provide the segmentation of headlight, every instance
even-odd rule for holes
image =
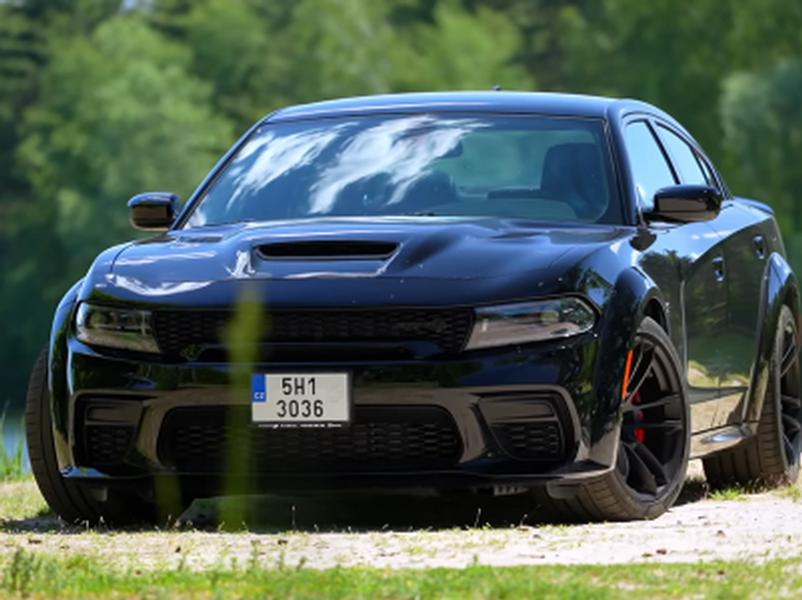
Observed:
[[[78,308],[75,321],[76,335],[79,340],[91,345],[153,353],[158,353],[159,349],[152,333],[150,312],[141,310],[95,306],[83,302]]]
[[[470,350],[497,346],[528,343],[546,340],[571,337],[589,331],[595,323],[595,313],[588,303],[578,298],[567,297],[526,303],[502,305],[476,309],[476,321],[466,349]]]

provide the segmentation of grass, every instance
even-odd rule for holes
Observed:
[[[47,513],[49,509],[37,487],[30,477],[28,478],[3,483],[0,489],[0,523],[28,519]]]
[[[559,566],[488,567],[478,564],[478,557],[492,551],[491,541],[477,548],[477,563],[463,569],[386,569],[354,567],[319,570],[306,567],[304,557],[289,560],[254,541],[253,554],[235,562],[225,554],[209,567],[191,569],[185,561],[167,563],[165,558],[147,561],[148,550],[143,546],[143,560],[124,562],[103,553],[104,538],[131,535],[131,544],[137,544],[138,533],[58,530],[25,533],[14,522],[47,512],[32,480],[4,483],[0,489],[0,521],[10,525],[6,535],[0,529],[0,597],[61,598],[232,598],[255,597],[288,599],[405,598],[617,598],[627,596],[650,598],[782,598],[802,596],[802,559],[761,561],[717,562],[694,564],[637,564],[602,566],[567,565]],[[168,530],[162,534],[170,552],[177,545],[188,551],[187,541],[179,531]],[[89,542],[69,551],[58,540],[60,536],[82,536]],[[432,549],[421,539],[409,551],[424,558]],[[315,534],[310,534],[309,553],[316,551]]]
[[[797,502],[802,502],[802,483],[796,483],[772,489],[763,485],[756,484],[749,486],[735,486],[712,491],[707,496],[709,499],[720,501],[744,501],[748,499],[748,495],[761,493],[772,490],[775,495]]]
[[[782,497],[786,498],[795,502],[802,502],[802,487],[800,487],[800,484],[793,484],[778,489],[776,493]]]
[[[708,495],[710,499],[718,501],[741,501],[745,500],[747,495],[752,492],[748,489],[739,486],[735,486],[722,489],[714,490]]]
[[[104,540],[130,535],[132,545],[137,545],[140,533],[60,530],[26,530],[32,517],[44,515],[48,510],[31,479],[4,483],[0,487],[0,597],[49,598],[237,598],[252,597],[288,599],[405,598],[619,598],[623,596],[650,598],[784,598],[802,596],[802,559],[674,564],[659,563],[600,566],[570,565],[545,565],[514,567],[492,567],[479,564],[478,558],[493,553],[493,540],[480,540],[475,564],[463,569],[384,569],[365,567],[341,567],[325,570],[307,568],[304,555],[270,552],[272,538],[254,540],[252,556],[240,556],[239,563],[225,553],[210,566],[192,569],[187,562],[155,557],[143,544],[141,560],[125,561],[104,551]],[[189,553],[190,546],[180,531],[168,530],[162,533],[145,531],[143,536],[162,535],[169,552]],[[421,537],[408,551],[425,559],[434,549]],[[737,499],[749,492],[735,487],[721,499]],[[309,532],[308,556],[311,560],[319,541]],[[69,550],[73,535],[87,542]],[[797,494],[784,487],[780,494]]]
[[[183,569],[145,571],[116,568],[111,564],[82,556],[60,557],[39,555],[19,548],[4,561],[0,577],[0,595],[9,596],[80,598],[113,596],[120,597],[173,598],[177,597],[204,598],[256,597],[290,599],[321,598],[568,598],[616,598],[626,595],[653,598],[682,598],[687,597],[736,598],[778,598],[793,597],[802,592],[802,561],[774,561],[763,564],[749,562],[661,565],[491,567],[473,566],[463,569],[394,570],[367,568],[336,568],[322,571],[300,567],[265,568],[252,564],[239,568],[222,566],[202,571]]]
[[[0,481],[18,480],[30,476],[25,457],[25,443],[22,437],[18,440],[14,449],[9,451],[4,441],[6,418],[6,413],[4,409],[0,416]]]

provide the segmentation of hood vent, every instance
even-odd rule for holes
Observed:
[[[394,242],[368,241],[357,240],[325,240],[321,241],[301,241],[272,243],[259,246],[257,250],[261,257],[268,260],[382,260],[388,258],[397,250],[398,244]]]

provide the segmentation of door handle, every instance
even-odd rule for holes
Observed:
[[[755,252],[758,258],[762,260],[766,257],[766,250],[765,239],[763,235],[756,235],[753,239],[753,241]]]
[[[723,282],[725,278],[725,262],[723,257],[717,257],[712,260],[713,271],[715,278],[718,282]]]

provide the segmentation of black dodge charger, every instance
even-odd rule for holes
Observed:
[[[345,99],[281,109],[255,124],[226,154],[182,207],[174,193],[141,193],[129,201],[131,224],[156,235],[106,249],[57,306],[48,347],[33,368],[27,400],[27,435],[33,472],[46,501],[65,521],[152,522],[179,514],[194,498],[235,492],[292,493],[388,489],[445,492],[529,493],[533,504],[581,520],[651,519],[667,510],[678,497],[690,458],[702,458],[710,485],[791,482],[798,477],[800,448],[799,292],[772,211],[759,201],[735,198],[693,137],[669,115],[644,102],[569,95],[489,92],[394,95]]]

